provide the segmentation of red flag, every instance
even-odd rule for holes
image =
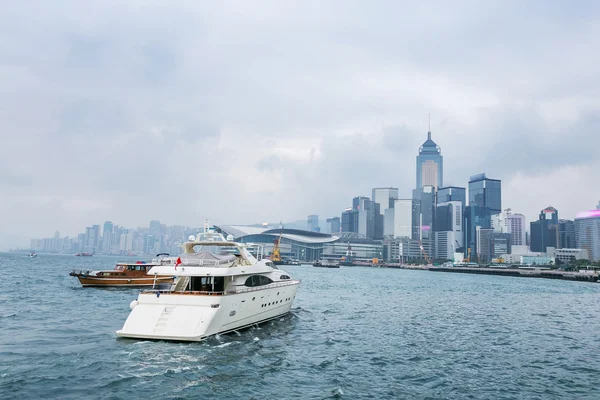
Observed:
[[[181,264],[182,262],[180,257],[178,257],[175,264],[175,271],[177,267],[177,266]]]

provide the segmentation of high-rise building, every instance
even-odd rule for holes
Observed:
[[[476,229],[476,245],[478,262],[488,263],[502,255],[511,253],[511,234],[507,233],[502,233],[496,232],[493,228],[489,229],[478,227]]]
[[[412,203],[412,239],[420,239],[424,238],[433,239],[435,200],[435,187],[427,185],[413,190]]]
[[[483,228],[479,226],[476,226],[476,245],[477,263],[485,263],[490,262],[493,257],[492,251],[490,245],[494,232],[494,228]]]
[[[378,211],[378,205],[373,203],[367,196],[359,196],[354,198],[353,199],[353,205],[352,210],[358,212],[358,224],[356,232],[370,238],[374,238],[375,224],[375,215],[380,214]]]
[[[100,225],[93,225],[90,227],[86,227],[85,240],[84,246],[86,250],[91,251],[96,251],[100,241]]]
[[[341,220],[341,226],[342,232],[353,232],[358,233],[359,217],[359,211],[350,208],[342,213]]]
[[[546,252],[547,247],[552,247],[556,248],[558,244],[558,211],[553,207],[549,206],[542,210],[539,216],[539,220],[530,223],[531,243],[531,251],[536,252]]]
[[[413,199],[394,199],[393,218],[393,234],[394,238],[404,237],[411,238],[412,236],[412,231]]]
[[[418,189],[424,186],[432,186],[436,189],[443,186],[443,157],[441,154],[441,149],[431,138],[431,131],[429,130],[427,139],[419,149],[419,154],[416,158],[416,188]]]
[[[393,207],[393,200],[398,198],[398,188],[386,187],[388,188],[376,188],[372,189],[372,200],[375,204],[379,204],[379,213],[375,213],[376,207],[372,208],[374,214],[373,218],[374,224],[374,239],[382,239],[386,233],[394,228],[389,226],[386,230],[385,223],[385,215],[387,210]],[[388,213],[388,220],[391,220],[390,213]]]
[[[320,231],[319,226],[318,215],[309,215],[307,218],[307,230],[313,232],[318,232]]]
[[[491,229],[491,217],[490,208],[475,205],[473,206],[470,205],[464,208],[464,253],[465,257],[469,257],[471,261],[475,260],[476,255],[478,254],[477,249],[477,241],[476,237],[477,231],[477,227],[485,229]]]
[[[577,248],[588,250],[589,259],[593,262],[600,261],[600,209],[597,209],[577,214],[574,222],[575,226],[576,244]]]
[[[557,249],[572,249],[576,248],[575,228],[574,221],[563,219],[558,220],[558,238]]]
[[[511,209],[509,208],[498,214],[491,216],[492,227],[496,233],[506,233],[510,234],[511,242],[511,246],[522,246],[526,245],[526,220],[524,215],[517,213],[513,214]]]
[[[523,214],[517,213],[512,213],[506,216],[506,225],[508,229],[506,233],[510,233],[511,242],[511,246],[527,246],[526,231],[526,218]]]
[[[459,201],[462,203],[463,207],[466,206],[466,189],[462,187],[447,186],[438,188],[437,193],[436,203],[438,204],[447,203],[453,201]]]
[[[600,201],[599,201],[597,206],[596,209],[600,210]]]
[[[491,216],[501,212],[501,181],[496,179],[487,178],[485,172],[477,175],[471,176],[469,183],[469,206],[489,207]]]
[[[436,208],[435,223],[435,254],[437,259],[445,259],[454,260],[454,253],[463,248],[463,203],[460,201],[452,201],[444,203],[438,204]]]
[[[105,221],[104,226],[103,224],[102,241],[102,252],[105,254],[110,254],[110,250],[112,245],[112,235],[114,227],[112,222],[110,221]]]
[[[329,233],[336,234],[334,233],[339,233],[341,228],[341,224],[340,217],[335,217],[331,218],[328,218],[326,221],[328,225],[328,227]]]

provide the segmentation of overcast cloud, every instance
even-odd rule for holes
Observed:
[[[532,219],[547,205],[554,205],[562,218],[573,218],[578,211],[593,208],[600,198],[600,5],[593,1],[457,1],[453,2],[343,1],[188,1],[101,1],[7,2],[0,10],[0,220],[0,248],[29,243],[23,238],[51,236],[56,229],[73,236],[89,225],[107,220],[130,227],[146,225],[151,218],[167,223],[200,226],[205,217],[216,223],[246,223],[302,219],[317,212],[322,219],[340,214],[355,195],[369,195],[374,186],[398,186],[402,196],[409,197],[415,184],[415,155],[426,137],[428,112],[434,140],[442,147],[446,184],[466,186],[470,175],[482,172],[503,181],[503,205]]]

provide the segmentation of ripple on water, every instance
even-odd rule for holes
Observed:
[[[472,398],[476,399],[551,398],[600,398],[597,381],[600,370],[600,353],[597,348],[599,285],[573,282],[366,268],[343,268],[331,272],[303,266],[289,267],[289,272],[303,281],[290,316],[228,335],[217,336],[200,343],[178,343],[117,339],[114,335],[129,313],[129,302],[137,296],[138,290],[83,290],[67,273],[73,269],[98,269],[114,265],[116,258],[98,256],[84,261],[74,257],[41,255],[35,260],[0,254],[4,282],[20,281],[29,274],[38,274],[17,290],[16,285],[3,286],[0,305],[11,304],[0,311],[0,398],[121,399],[142,398],[323,399]]]

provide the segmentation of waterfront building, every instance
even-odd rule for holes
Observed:
[[[540,212],[539,219],[538,221],[531,222],[530,226],[531,240],[531,251],[545,253],[547,247],[557,247],[558,229],[558,212],[553,206],[548,206]]]
[[[464,208],[464,225],[463,229],[464,235],[464,256],[471,261],[476,258],[478,253],[477,246],[477,228],[491,229],[491,217],[490,208],[475,205],[473,206],[470,205]]]
[[[559,262],[565,265],[568,265],[573,262],[577,260],[589,260],[589,254],[587,249],[570,248],[563,248],[554,250],[554,256],[558,265]]]
[[[490,215],[494,215],[501,212],[501,180],[488,178],[484,172],[480,174],[471,176],[468,184],[469,190],[469,206],[487,207],[490,211]]]
[[[443,186],[443,157],[441,154],[441,149],[431,138],[431,130],[429,130],[427,139],[419,149],[419,154],[416,158],[416,188],[419,189],[425,186],[432,186],[436,189]]]
[[[573,249],[576,247],[575,232],[575,228],[574,221],[563,219],[558,220],[558,238],[557,249]]]
[[[394,207],[393,200],[398,198],[398,188],[388,187],[383,188],[376,188],[372,189],[372,200],[374,203],[379,205],[379,211],[377,214],[375,205],[372,209],[374,216],[373,215],[374,229],[374,239],[382,239],[385,234],[391,230],[393,230],[393,227],[386,227],[386,222],[385,215],[387,210]],[[388,221],[392,221],[391,212],[388,215]]]
[[[326,220],[329,233],[335,234],[336,233],[340,232],[341,228],[341,222],[340,217],[331,217],[333,218],[329,218]]]
[[[600,261],[600,209],[585,212],[579,213],[575,219],[574,223],[575,225],[575,232],[577,248],[586,249],[588,252],[590,261]]]
[[[283,259],[296,259],[304,261],[312,261],[320,259],[323,255],[325,245],[331,243],[338,242],[341,236],[311,231],[298,229],[278,228],[263,228],[232,225],[214,225],[215,232],[221,233],[226,237],[229,235],[233,236],[234,241],[244,243],[253,243],[261,245],[265,256],[272,253],[275,242],[281,234],[280,249],[280,253]]]
[[[384,258],[387,261],[395,263],[416,262],[426,263],[427,261],[424,254],[427,254],[429,261],[433,261],[434,257],[434,244],[432,239],[427,239],[417,240],[406,237],[398,237],[398,238],[386,240],[383,242]]]
[[[555,263],[555,259],[553,257],[549,257],[545,255],[531,256],[533,255],[524,255],[520,256],[520,264],[523,265],[533,266],[534,265],[550,265]]]
[[[494,233],[494,228],[483,228],[479,226],[476,226],[476,246],[477,262],[485,263],[490,262],[493,256],[490,246],[492,236]]]
[[[313,232],[320,232],[319,226],[318,215],[309,215],[307,218],[307,230]]]
[[[463,246],[463,203],[460,201],[451,201],[444,203],[439,203],[435,210],[435,228],[434,232],[435,246],[435,257],[438,259],[453,259],[456,252],[462,250]]]

